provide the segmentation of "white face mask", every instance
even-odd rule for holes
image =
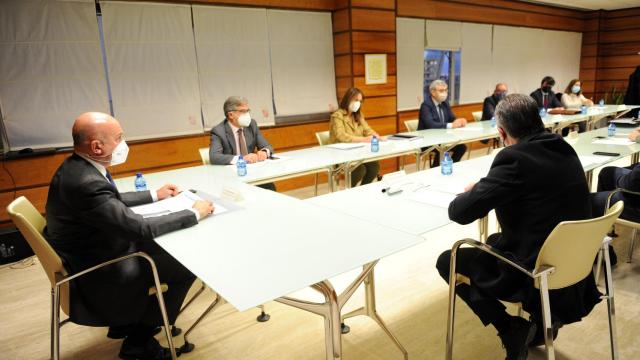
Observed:
[[[581,88],[580,86],[574,85],[571,90],[574,94],[578,94],[580,92]]]
[[[115,166],[123,163],[126,162],[129,150],[128,146],[124,140],[122,140],[114,150],[111,155],[110,166]]]
[[[349,106],[349,110],[353,113],[357,112],[360,109],[361,103],[360,101],[353,101]]]
[[[239,126],[243,127],[247,127],[250,125],[251,121],[251,116],[249,112],[242,114],[237,120]]]
[[[437,93],[436,96],[436,100],[439,102],[443,102],[447,99],[448,95],[448,93]]]

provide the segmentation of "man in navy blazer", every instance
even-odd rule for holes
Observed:
[[[448,96],[448,85],[443,81],[438,79],[430,83],[429,90],[431,96],[422,103],[419,116],[418,130],[429,129],[446,129],[457,128],[466,126],[467,122],[466,118],[456,118],[449,105],[446,100]],[[464,144],[454,146],[450,151],[454,162],[459,161],[465,153],[467,148]],[[433,151],[436,155],[431,167],[439,165],[439,151]]]

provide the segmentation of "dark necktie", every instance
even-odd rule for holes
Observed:
[[[548,107],[548,102],[549,102],[548,98],[548,94],[543,94],[543,106],[546,110]]]
[[[117,189],[116,185],[113,178],[109,172],[107,171],[106,173],[106,177],[112,186]]]
[[[246,142],[243,132],[243,129],[241,128],[237,130],[238,136],[238,141],[240,149],[237,150],[239,150],[239,154],[243,156],[247,155],[248,151],[247,149]]]
[[[441,123],[445,123],[444,118],[442,107],[442,104],[438,104],[437,109],[438,107],[438,115],[440,119]]]

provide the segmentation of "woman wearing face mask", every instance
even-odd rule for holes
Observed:
[[[361,106],[364,99],[362,91],[354,87],[346,91],[339,105],[339,109],[331,115],[330,126],[330,143],[371,142],[372,137],[377,137],[381,140],[387,139],[378,135],[367,123],[361,111]],[[370,183],[378,176],[379,170],[379,163],[375,161],[365,163],[354,169],[351,174],[351,183],[354,187],[360,180],[362,185]]]
[[[569,83],[561,97],[561,101],[564,108],[569,109],[579,109],[583,106],[593,106],[593,101],[587,99],[582,93],[581,82],[579,79],[572,79]],[[581,121],[578,125],[578,132],[581,133],[586,131],[586,123]],[[563,136],[566,136],[568,133],[568,129],[563,129]]]
[[[564,92],[561,98],[562,105],[567,109],[580,109],[582,105],[589,106],[593,106],[593,101],[589,100],[582,94],[581,81],[578,79],[572,79],[569,83]]]

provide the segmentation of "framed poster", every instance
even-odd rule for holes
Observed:
[[[365,84],[387,84],[387,54],[365,54]]]

